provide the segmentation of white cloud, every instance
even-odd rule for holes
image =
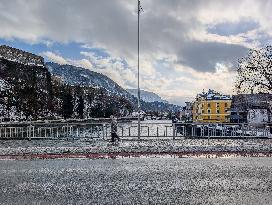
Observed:
[[[81,67],[92,70],[93,69],[93,65],[92,64],[89,60],[85,59],[75,60],[67,58],[67,59],[57,54],[50,51],[46,51],[39,54],[41,55],[48,58],[49,60],[59,64],[61,65],[70,64],[76,66]]]
[[[141,76],[141,87],[158,93],[173,101],[191,98],[203,89],[213,88],[223,92],[232,92],[232,81],[234,77],[231,66],[248,48],[263,45],[264,38],[271,39],[272,34],[271,19],[272,1],[258,0],[220,0],[194,0],[190,1],[184,0],[150,0],[141,2],[145,11],[141,16],[141,62],[140,66]],[[38,0],[34,1],[28,0],[1,0],[0,5],[0,38],[11,39],[17,38],[29,43],[42,42],[49,47],[55,42],[78,42],[83,44],[82,48],[86,49],[95,47],[105,49],[111,57],[104,57],[98,56],[93,52],[81,51],[82,59],[66,59],[56,52],[44,51],[42,54],[53,61],[63,64],[69,63],[75,65],[98,71],[107,75],[124,87],[131,87],[136,86],[137,62],[137,19],[136,12],[137,2],[124,0],[77,0]],[[208,32],[208,28],[221,23],[237,23],[243,19],[256,22],[260,27],[246,32],[227,36]],[[123,65],[122,59],[127,62],[128,66]],[[155,64],[164,58],[160,65]]]
[[[70,63],[68,64],[72,64],[76,66],[82,67],[88,69],[93,70],[93,66],[91,62],[89,60],[85,59],[80,59],[82,60],[71,60],[67,61]]]
[[[40,54],[46,57],[52,61],[62,65],[67,64],[68,64],[68,61],[62,57],[61,56],[49,51],[45,51],[47,52],[43,52]]]

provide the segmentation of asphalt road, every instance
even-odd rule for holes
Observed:
[[[214,158],[210,159],[198,158],[136,158],[114,159],[88,159],[80,160],[74,159],[19,161],[11,160],[7,161],[3,160],[0,161],[0,203],[3,204],[248,204],[272,204],[272,158],[263,158]]]

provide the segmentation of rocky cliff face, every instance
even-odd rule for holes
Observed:
[[[44,67],[44,59],[40,56],[35,55],[31,53],[27,52],[14,48],[4,45],[0,45],[0,58],[4,58],[4,59],[22,64],[27,65],[41,66]]]
[[[52,115],[52,100],[53,98],[51,80],[51,75],[45,67],[41,66],[31,65],[27,65],[7,60],[3,58],[0,58],[0,83],[1,81],[0,102],[1,105],[0,110],[0,117],[8,119],[29,119],[46,118]]]

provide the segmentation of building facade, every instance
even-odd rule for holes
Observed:
[[[193,104],[193,122],[198,122],[205,123],[203,122],[212,123],[221,123],[230,122],[230,112],[229,110],[231,106],[231,102],[232,102],[231,96],[227,95],[223,95],[213,90],[209,90],[205,93],[204,91],[200,94],[197,95],[196,100]]]
[[[233,96],[230,112],[231,112],[230,118],[230,122],[235,123],[268,123],[272,121],[272,94],[241,94]]]
[[[185,102],[186,106],[184,106],[180,112],[180,120],[186,122],[191,122],[193,121],[193,117],[192,113],[193,109],[193,102]]]

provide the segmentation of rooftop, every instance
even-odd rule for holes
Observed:
[[[224,95],[214,90],[210,89],[206,92],[205,93],[203,89],[203,92],[197,95],[197,98],[201,98],[207,100],[230,100],[232,99],[230,95]]]

